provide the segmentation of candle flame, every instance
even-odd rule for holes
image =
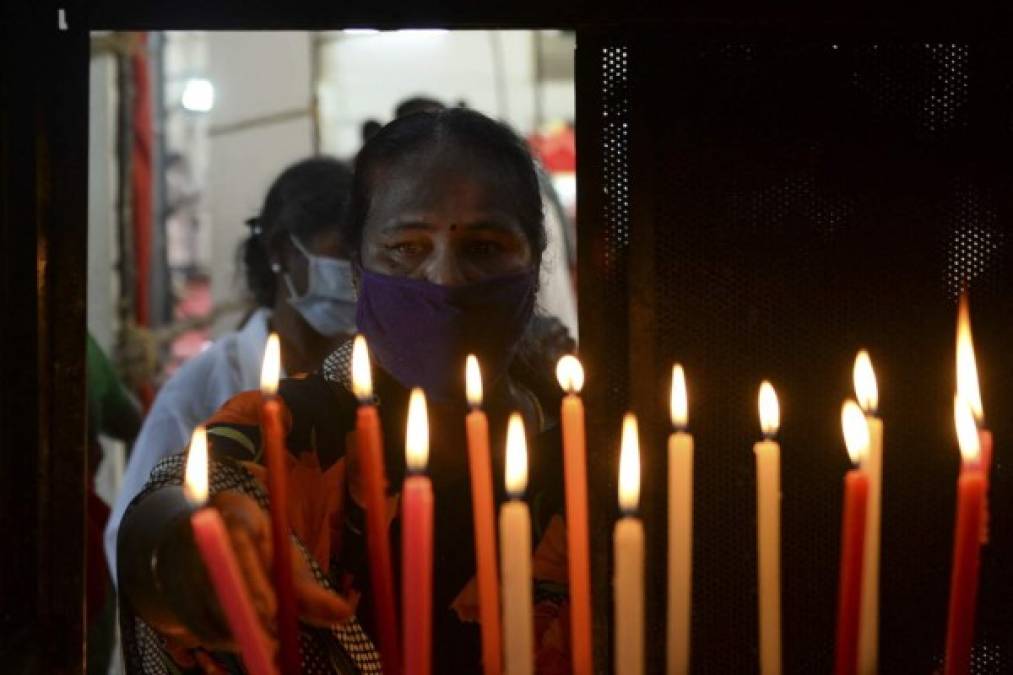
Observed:
[[[772,436],[776,434],[779,428],[780,418],[779,402],[774,389],[769,381],[764,380],[760,386],[758,399],[759,407],[760,426],[763,433],[768,436]]]
[[[562,389],[568,393],[579,393],[582,389],[584,382],[584,371],[581,362],[574,355],[564,355],[557,363],[556,371],[557,379]]]
[[[626,513],[630,513],[636,510],[638,506],[640,493],[640,460],[637,418],[633,413],[627,413],[623,421],[619,473],[618,499],[621,510]]]
[[[674,427],[681,430],[687,426],[688,420],[688,401],[684,371],[682,366],[678,363],[673,366],[670,400],[670,410],[672,423]]]
[[[269,336],[266,345],[262,365],[260,385],[261,391],[264,395],[271,396],[277,392],[280,372],[280,342],[277,333],[273,332]]]
[[[367,345],[363,335],[357,334],[354,339],[353,345],[351,371],[352,369],[352,384],[353,392],[359,401],[364,403],[370,401],[373,396],[372,376]]]
[[[966,291],[961,296],[958,308],[958,320],[956,350],[957,378],[957,394],[966,401],[979,425],[983,420],[983,408],[979,385],[979,381],[970,322],[968,297]]]
[[[874,414],[878,407],[878,387],[870,356],[866,350],[862,349],[857,353],[853,369],[853,378],[856,396],[861,407],[867,414]]]
[[[409,472],[420,472],[425,470],[428,461],[429,449],[429,430],[426,399],[423,390],[419,388],[413,388],[410,395],[407,423],[406,444],[406,462]]]
[[[960,452],[965,462],[974,462],[979,459],[980,451],[980,442],[977,427],[970,404],[959,393],[954,396],[954,418]]]
[[[204,425],[198,425],[193,432],[186,463],[183,489],[184,495],[188,502],[195,507],[200,507],[206,502],[208,494],[208,464],[206,431]]]
[[[841,422],[847,451],[852,462],[857,466],[867,455],[870,443],[868,423],[861,407],[854,400],[848,400],[842,405],[841,416]]]
[[[528,477],[528,462],[524,422],[520,413],[516,412],[509,417],[506,446],[505,477],[506,490],[509,494],[516,497],[520,496],[526,488]]]
[[[466,395],[469,405],[474,408],[480,407],[483,399],[483,386],[481,372],[476,356],[472,354],[468,354],[466,361]]]

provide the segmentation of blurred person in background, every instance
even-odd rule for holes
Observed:
[[[225,335],[179,369],[161,389],[144,423],[126,469],[122,487],[105,530],[106,555],[114,580],[116,576],[116,543],[123,512],[149,478],[152,468],[162,459],[186,447],[194,427],[209,417],[234,394],[258,387],[265,344],[271,330],[280,334],[283,370],[289,374],[315,371],[333,348],[354,333],[355,297],[350,263],[342,242],[351,183],[351,170],[336,159],[320,157],[301,161],[285,169],[269,189],[259,215],[247,221],[251,233],[241,248],[247,287],[257,306],[237,331]]]

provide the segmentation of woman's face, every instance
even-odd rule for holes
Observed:
[[[371,205],[363,233],[362,262],[366,269],[383,274],[416,278],[443,285],[463,285],[530,269],[534,260],[531,246],[512,203],[509,182],[497,177],[495,171],[472,156],[449,148],[429,153],[421,151],[384,170],[375,180]]]

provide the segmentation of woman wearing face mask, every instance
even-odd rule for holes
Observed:
[[[351,170],[335,159],[321,157],[301,161],[285,169],[268,190],[260,215],[247,221],[251,232],[242,249],[247,287],[257,306],[238,331],[223,336],[202,353],[188,362],[162,387],[134,445],[125,474],[123,486],[105,529],[105,545],[111,573],[116,580],[116,541],[123,512],[144,485],[153,467],[164,458],[186,446],[193,429],[235,394],[258,386],[265,343],[272,329],[281,337],[283,369],[290,374],[316,371],[327,354],[354,332],[355,291],[352,283],[351,264],[341,242],[352,178]]]
[[[475,112],[459,109],[408,116],[392,123],[372,137],[357,157],[348,233],[358,289],[357,324],[372,350],[374,388],[380,409],[385,442],[392,560],[398,577],[400,526],[398,494],[405,472],[404,429],[410,387],[424,387],[429,403],[431,447],[429,470],[435,490],[433,605],[433,673],[481,673],[470,491],[464,430],[464,366],[467,353],[477,353],[483,370],[497,500],[503,500],[504,439],[508,414],[521,411],[529,434],[535,589],[536,663],[538,673],[568,673],[565,538],[562,511],[557,388],[530,374],[550,374],[560,352],[573,346],[567,338],[524,344],[532,321],[545,233],[538,182],[527,148],[509,129]],[[289,504],[296,564],[296,592],[303,621],[301,638],[304,672],[380,672],[371,637],[375,636],[354,431],[357,404],[349,381],[351,341],[331,352],[318,372],[303,379],[283,381],[278,391],[290,415],[287,429]],[[185,535],[185,509],[178,495],[185,456],[165,459],[126,515],[119,543],[121,584],[126,603],[124,635],[128,668],[156,658],[177,658],[157,648],[156,634],[181,636],[184,644],[215,650],[216,662],[231,667],[228,632]],[[251,390],[232,399],[207,422],[212,455],[212,504],[223,512],[234,545],[243,561],[248,587],[270,631],[274,597],[269,582],[268,530],[257,424],[260,393]]]

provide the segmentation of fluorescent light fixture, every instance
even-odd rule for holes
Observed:
[[[450,32],[450,29],[444,29],[429,28],[425,29],[401,29],[396,31],[398,34],[407,36],[430,37],[441,36]]]
[[[202,78],[191,78],[186,81],[181,98],[181,103],[184,109],[195,112],[209,112],[213,107],[215,94],[213,85],[209,80]]]

